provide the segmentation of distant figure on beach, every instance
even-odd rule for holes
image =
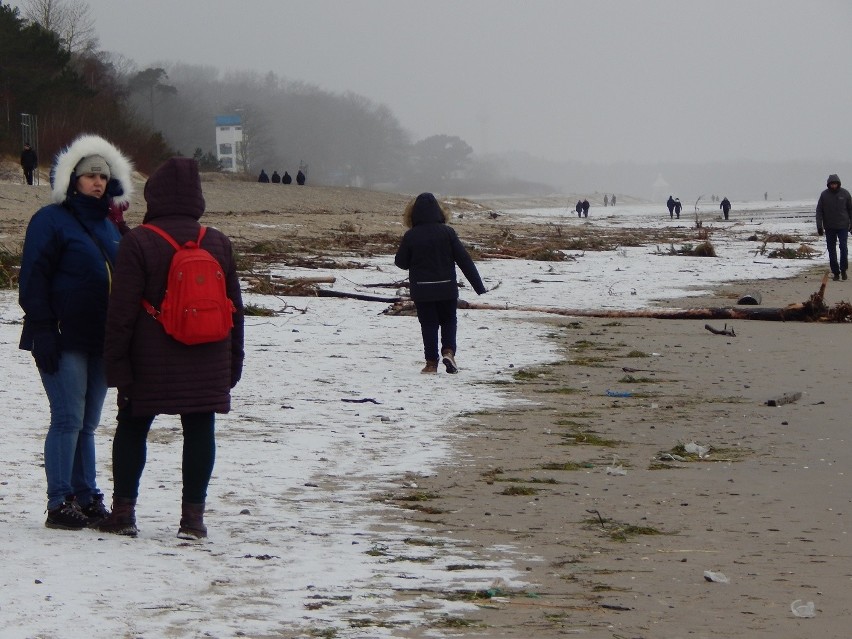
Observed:
[[[296,181],[298,185],[304,185],[306,180],[306,177],[302,170],[299,170],[296,177]]]
[[[679,199],[680,198],[675,198],[674,208],[674,212],[677,219],[679,219],[682,208],[682,205]]]
[[[614,194],[612,194],[611,199],[611,205],[614,206],[616,205],[616,195]]]
[[[261,169],[261,171],[258,178],[258,183],[269,183],[270,181],[269,176],[266,174],[264,169]]]
[[[420,324],[425,360],[421,374],[436,374],[440,360],[444,365],[448,374],[458,373],[455,357],[457,349],[457,323],[458,289],[456,269],[457,264],[478,296],[484,294],[486,289],[471,257],[448,222],[450,214],[437,200],[432,193],[422,193],[408,203],[403,213],[403,221],[408,230],[403,235],[395,257],[395,266],[409,271],[409,290]]]
[[[841,188],[841,182],[837,174],[830,174],[827,180],[827,188],[821,193],[816,208],[816,222],[818,235],[825,235],[831,269],[834,281],[847,279],[848,258],[847,243],[850,226],[852,222],[852,197],[847,189]],[[840,247],[840,259],[838,263],[837,246],[838,242]]]
[[[28,143],[24,144],[20,159],[20,164],[22,168],[27,185],[33,185],[33,175],[38,163],[38,159],[36,153],[31,147]]]
[[[575,208],[576,213],[577,211],[578,217],[582,217],[582,200],[578,200],[575,207]]]
[[[291,184],[292,182],[292,178],[289,173],[286,170],[285,172],[282,179],[282,183],[285,184]]]
[[[719,208],[722,209],[725,221],[729,219],[729,212],[731,208],[731,204],[726,195],[721,202]]]
[[[584,218],[585,217],[587,219],[590,206],[589,200],[585,199],[584,199],[581,204]]]
[[[271,183],[275,183],[277,184],[281,182],[281,178],[277,171],[274,171],[271,177]]]
[[[666,205],[668,209],[670,214],[670,218],[673,219],[674,215],[675,201],[672,195],[670,195],[666,203]]]
[[[604,202],[604,206],[607,207],[609,203],[608,195],[605,194],[603,204]]]
[[[768,200],[768,192],[765,192],[764,195],[764,199],[765,201]]]

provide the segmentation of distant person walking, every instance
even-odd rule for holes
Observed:
[[[670,214],[670,219],[673,219],[674,215],[675,201],[672,195],[670,195],[666,203],[666,205]]]
[[[124,235],[120,244],[106,324],[105,355],[107,382],[118,389],[118,413],[113,445],[113,513],[99,525],[100,531],[134,537],[137,533],[135,510],[140,481],[146,462],[146,440],[155,416],[162,414],[180,415],[183,437],[182,470],[182,502],[178,538],[197,539],[208,536],[203,519],[208,486],[215,462],[215,413],[228,413],[231,406],[231,391],[241,378],[244,357],[243,336],[243,310],[234,254],[230,240],[217,229],[208,226],[202,236],[200,220],[205,208],[197,162],[190,158],[170,158],[152,173],[143,190],[147,206],[144,223]],[[180,245],[196,240],[218,263],[228,298],[233,302],[233,329],[222,339],[189,345],[166,334],[163,325],[140,303],[145,299],[159,309],[165,296],[171,261],[176,252],[169,242],[146,225],[162,229]]]
[[[407,205],[403,214],[403,222],[408,229],[402,239],[395,257],[395,266],[409,271],[410,296],[415,306],[420,325],[426,363],[421,372],[425,374],[437,373],[439,358],[438,344],[440,331],[440,356],[448,374],[458,372],[455,358],[457,347],[457,318],[458,286],[455,268],[457,264],[478,295],[484,294],[486,290],[474,263],[452,227],[448,225],[449,213],[431,193],[422,193]]]
[[[38,160],[36,152],[32,149],[30,144],[24,144],[20,159],[20,164],[22,168],[27,186],[33,184],[33,176],[38,164]]]
[[[605,194],[603,202],[605,207],[607,207],[609,203],[609,200],[608,195]]]
[[[682,205],[679,199],[680,198],[675,198],[674,208],[674,212],[677,219],[679,219],[682,208]]]
[[[611,205],[614,206],[616,205],[616,195],[614,194],[612,194],[611,199]]]
[[[584,198],[581,205],[583,213],[584,218],[587,218],[590,206],[589,200],[585,199]]]
[[[841,182],[837,174],[830,174],[827,180],[827,188],[821,193],[816,208],[816,222],[818,235],[825,235],[830,265],[834,280],[847,279],[848,259],[847,243],[849,231],[852,226],[852,197],[847,189],[841,187]],[[838,263],[837,250],[838,243],[840,247],[840,258]]]
[[[719,208],[723,211],[724,219],[727,220],[729,219],[729,213],[731,208],[731,204],[726,195],[722,200]]]
[[[299,170],[296,177],[296,181],[298,185],[304,185],[306,181],[306,176],[303,172],[302,170]]]
[[[575,206],[575,211],[577,212],[578,216],[578,217],[582,217],[582,212],[583,208],[582,204],[582,200],[578,200]]]
[[[282,178],[282,183],[286,185],[288,185],[292,183],[292,178],[289,173],[286,170]]]

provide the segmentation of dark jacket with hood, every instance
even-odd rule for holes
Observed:
[[[826,188],[820,195],[816,208],[816,223],[818,233],[823,233],[825,228],[833,230],[850,229],[852,225],[852,198],[848,190],[840,186],[836,191]],[[831,174],[827,180],[827,185],[833,182],[841,183],[837,174]]]
[[[48,331],[57,335],[60,351],[79,351],[98,355],[103,351],[104,331],[112,272],[108,262],[115,263],[120,236],[116,227],[108,218],[110,204],[128,202],[132,191],[132,164],[117,148],[99,136],[83,135],[58,154],[52,168],[52,198],[54,202],[35,213],[28,225],[22,254],[19,285],[19,302],[25,314],[19,348],[32,351],[35,334]],[[77,177],[73,170],[82,158],[96,154],[102,156],[109,166],[111,175],[104,196],[96,198],[76,192]]]
[[[457,264],[478,295],[487,292],[473,261],[452,227],[447,224],[447,214],[430,192],[418,196],[412,205],[406,208],[405,219],[406,225],[410,227],[403,237],[395,257],[395,263],[399,268],[409,270],[410,295],[414,302],[427,302],[459,298],[455,267]]]
[[[119,403],[128,396],[133,416],[207,412],[227,412],[230,408],[230,391],[241,378],[244,355],[243,344],[243,308],[235,261],[230,240],[217,229],[208,228],[201,245],[216,258],[225,273],[227,293],[235,305],[234,326],[229,337],[219,342],[188,346],[167,335],[161,324],[143,309],[143,298],[159,309],[164,296],[170,263],[175,251],[164,239],[154,232],[140,226],[123,235],[119,249],[106,327],[105,361],[108,384],[119,388]],[[180,244],[197,239],[205,204],[196,160],[187,158],[172,158],[159,167],[148,179],[144,193],[148,208],[143,222],[161,227]]]

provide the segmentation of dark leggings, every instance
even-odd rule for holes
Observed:
[[[215,412],[184,414],[180,416],[183,430],[182,481],[183,485],[182,500],[189,503],[204,503],[215,460]],[[147,436],[155,416],[133,417],[128,406],[119,410],[117,426],[112,448],[114,495],[131,500],[138,497],[139,485],[146,461],[147,449]]]
[[[457,319],[456,315],[457,303],[456,299],[425,302],[414,302],[421,328],[425,359],[432,361],[439,361],[438,338],[440,328],[441,349],[450,349],[455,353],[456,347]]]

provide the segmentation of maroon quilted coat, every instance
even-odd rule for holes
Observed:
[[[148,229],[136,227],[122,237],[117,256],[106,322],[105,361],[108,384],[119,388],[119,402],[128,395],[134,416],[207,412],[228,412],[230,408],[230,391],[240,379],[244,360],[243,339],[243,308],[235,262],[230,241],[224,234],[209,227],[201,244],[221,263],[226,275],[227,291],[236,308],[231,337],[220,342],[187,346],[168,336],[159,323],[142,308],[143,297],[158,309],[164,296],[168,270],[174,250],[162,237]],[[172,158],[159,167],[148,179],[144,192],[147,208],[144,220],[165,230],[180,244],[197,238],[205,205],[196,161],[188,158]]]

